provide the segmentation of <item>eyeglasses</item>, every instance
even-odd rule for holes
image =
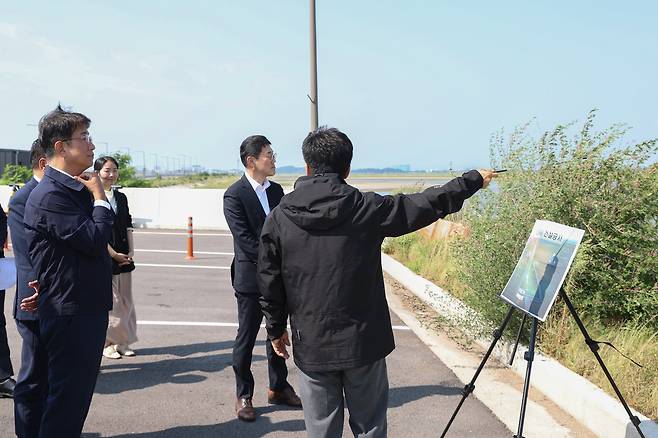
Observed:
[[[265,157],[271,160],[272,161],[276,161],[277,155],[276,153],[270,152],[266,154],[263,154],[259,155],[259,159],[261,157]]]
[[[89,144],[92,144],[93,142],[92,136],[89,134],[82,134],[80,138],[70,138],[62,140],[63,141],[65,141],[80,140]]]

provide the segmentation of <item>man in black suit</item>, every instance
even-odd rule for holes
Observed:
[[[17,282],[13,313],[19,333],[23,340],[21,358],[21,365],[14,393],[15,432],[18,437],[38,437],[39,425],[47,392],[47,358],[40,340],[38,315],[35,311],[38,297],[36,278],[28,252],[24,226],[23,222],[27,198],[43,177],[46,161],[45,155],[39,139],[32,144],[30,155],[33,177],[10,198],[8,223],[11,234],[12,245],[17,271]]]
[[[38,308],[40,337],[48,362],[48,392],[40,423],[39,438],[79,437],[90,405],[99,369],[108,321],[108,311],[112,308],[111,263],[107,247],[112,231],[114,215],[108,202],[98,175],[83,172],[92,165],[95,148],[88,131],[90,120],[82,114],[65,111],[60,106],[43,117],[39,124],[40,137],[48,162],[42,181],[33,189],[27,200],[24,217],[27,247],[39,288]]]
[[[226,190],[223,200],[224,215],[233,236],[234,248],[234,259],[231,266],[231,278],[237,300],[239,326],[233,349],[233,367],[235,374],[237,391],[236,412],[238,418],[244,421],[254,421],[256,417],[252,401],[254,389],[254,379],[251,369],[252,353],[263,316],[259,303],[260,295],[256,280],[256,268],[260,232],[266,217],[279,203],[284,194],[280,185],[266,179],[275,174],[275,155],[267,138],[259,134],[245,138],[240,147],[240,156],[245,169],[245,175]],[[285,360],[275,354],[270,343],[266,342],[269,380],[268,402],[272,404],[285,404],[297,407],[301,406],[301,401],[287,380],[288,373]]]

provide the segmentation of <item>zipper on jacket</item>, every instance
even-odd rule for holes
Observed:
[[[301,334],[300,330],[297,329],[296,332],[297,338],[300,343],[301,341]]]

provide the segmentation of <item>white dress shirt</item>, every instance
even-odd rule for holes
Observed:
[[[110,203],[104,200],[95,200],[93,205],[95,206],[93,207],[100,206],[104,207],[110,210],[112,210]],[[74,179],[74,177],[66,172],[62,170],[55,167],[49,165],[52,169],[57,171],[73,179]]]
[[[107,199],[110,205],[112,210],[116,213],[118,208],[117,205],[117,201],[115,196],[114,195],[114,189],[110,189],[108,192],[106,189],[105,194]]]
[[[249,174],[245,173],[246,178],[247,178],[256,194],[267,217],[270,212],[269,202],[267,196],[266,189],[271,185],[269,180],[265,179],[264,184],[259,184],[255,179],[251,178]]]

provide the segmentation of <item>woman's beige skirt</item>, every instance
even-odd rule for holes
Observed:
[[[113,309],[109,312],[109,321],[106,339],[106,345],[130,345],[138,340],[136,332],[136,315],[132,292],[132,273],[128,272],[112,276]]]

